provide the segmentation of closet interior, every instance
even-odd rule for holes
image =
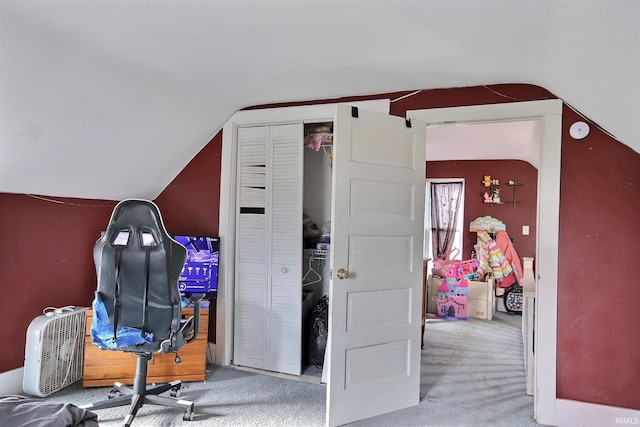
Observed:
[[[331,214],[333,142],[333,122],[304,124],[304,133],[303,216],[303,305],[302,309],[303,343],[302,360],[303,372],[313,374],[318,372],[309,367],[322,367],[328,332],[328,307],[326,303],[329,293],[329,261],[331,250]]]
[[[318,319],[317,314],[329,293],[329,261],[331,250],[331,223],[333,122],[321,122],[242,127],[238,129],[237,152],[236,264],[233,362],[235,365],[296,375],[310,371],[315,377],[322,365],[328,336],[317,328],[328,328],[328,318]]]

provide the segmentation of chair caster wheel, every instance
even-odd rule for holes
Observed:
[[[113,399],[119,396],[120,394],[119,390],[113,389],[108,393],[108,399]]]
[[[170,396],[174,398],[178,397],[181,387],[182,383],[179,383],[171,388],[170,392]]]
[[[190,410],[188,410],[184,413],[183,418],[183,420],[186,421],[193,421],[194,417],[194,412]]]

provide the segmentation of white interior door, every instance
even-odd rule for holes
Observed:
[[[425,159],[425,124],[416,121],[409,127],[403,118],[360,110],[354,115],[351,107],[338,106],[334,128],[334,154],[333,173],[331,281],[329,317],[327,425],[339,425],[419,404],[421,310]]]

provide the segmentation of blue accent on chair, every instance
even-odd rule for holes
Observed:
[[[91,327],[91,331],[92,342],[101,349],[115,349],[151,342],[153,341],[153,334],[149,332],[143,334],[141,329],[123,326],[118,326],[114,337],[114,331],[113,324],[109,323],[107,311],[99,292],[96,292],[94,300],[92,304],[93,310],[93,315]]]

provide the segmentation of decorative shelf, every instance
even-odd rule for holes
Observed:
[[[509,201],[500,200],[500,184],[499,180],[493,179],[489,176],[485,176],[485,180],[481,183],[489,190],[484,193],[484,198],[483,202],[492,206],[495,205],[510,204],[514,207],[523,203],[523,202],[517,200],[517,188],[525,184],[519,181],[509,180],[506,185],[513,188],[513,198]]]
[[[524,184],[522,182],[518,181],[509,181],[506,185],[513,187],[513,200],[503,202],[506,204],[512,204],[514,208],[518,205],[523,203],[522,201],[518,201],[517,198],[517,187],[521,186]]]
[[[487,181],[486,179],[483,181],[483,185],[488,189],[483,196],[484,198],[483,202],[492,206],[494,205],[504,204],[499,198],[500,188],[500,184],[498,180],[495,179]],[[491,178],[488,176],[484,177],[487,178]]]

